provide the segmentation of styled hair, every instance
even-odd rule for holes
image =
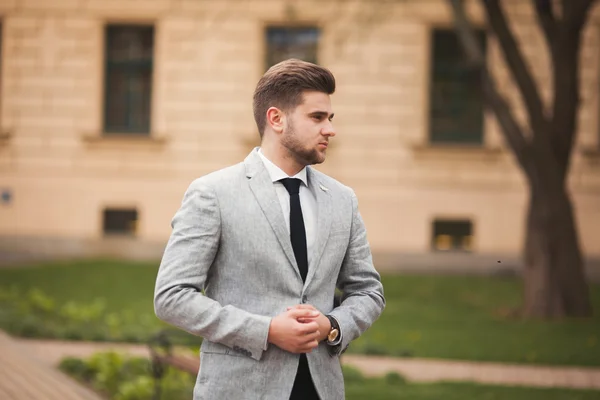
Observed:
[[[266,126],[266,112],[271,107],[276,107],[285,112],[292,110],[303,102],[303,91],[317,91],[332,95],[335,91],[335,78],[329,70],[321,66],[296,59],[288,59],[272,66],[261,78],[256,87],[253,98],[253,108],[254,116],[261,139]]]

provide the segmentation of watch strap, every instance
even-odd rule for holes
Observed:
[[[341,343],[342,333],[339,324],[335,318],[336,317],[334,317],[330,315],[326,315],[330,322],[331,328],[331,330],[336,329],[338,330],[338,334],[336,339],[334,342],[330,342],[330,341],[326,339],[326,343],[331,346],[336,346],[340,344]]]

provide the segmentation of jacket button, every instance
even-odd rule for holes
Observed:
[[[302,296],[301,302],[304,304],[305,302],[306,304],[308,300],[306,295]]]

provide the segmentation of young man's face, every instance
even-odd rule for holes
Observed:
[[[305,165],[319,164],[325,161],[326,152],[330,138],[336,134],[332,124],[333,113],[331,106],[330,96],[326,93],[314,91],[307,91],[303,93],[303,102],[287,115],[285,128],[281,139],[281,143],[290,153],[296,160]]]

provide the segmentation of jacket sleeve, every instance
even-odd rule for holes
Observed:
[[[344,352],[351,341],[359,337],[378,319],[385,307],[385,302],[383,288],[379,274],[374,267],[371,253],[366,233],[366,229],[358,208],[358,200],[352,191],[352,207],[353,213],[350,240],[337,281],[337,286],[342,293],[341,304],[329,313],[338,321],[342,337],[340,344],[334,348],[333,354],[339,354]]]
[[[208,274],[218,249],[221,231],[220,213],[217,196],[211,188],[199,179],[193,182],[186,191],[181,205],[172,220],[172,232],[164,252],[157,276],[154,295],[154,308],[158,318],[190,333],[201,336],[207,340],[242,350],[254,359],[259,360],[266,349],[267,339],[271,318],[250,313],[232,306],[223,306],[203,294]]]

